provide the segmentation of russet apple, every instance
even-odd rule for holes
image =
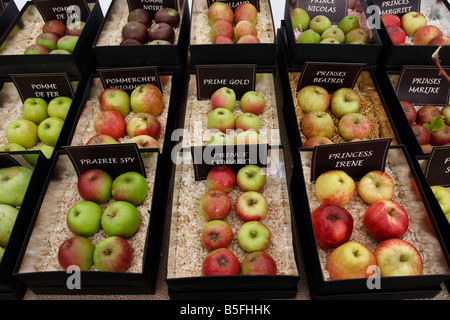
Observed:
[[[394,188],[394,182],[391,176],[385,172],[380,170],[374,170],[367,173],[362,177],[358,183],[357,191],[360,196],[366,203],[371,204],[379,200],[392,200],[395,191]]]
[[[328,138],[320,136],[314,136],[310,138],[309,138],[303,143],[303,147],[308,148],[312,148],[317,145],[330,144],[332,144],[332,141]]]
[[[360,113],[347,113],[339,120],[338,127],[339,132],[346,141],[350,141],[358,138],[360,139],[364,139],[369,137],[372,129],[372,125],[369,118]]]
[[[128,171],[121,174],[114,179],[111,188],[112,197],[117,201],[124,201],[129,202],[136,206],[142,204],[146,198],[148,193],[148,185],[146,180],[144,176],[137,172],[132,171]]]
[[[418,30],[422,27],[428,24],[425,16],[421,13],[416,11],[411,11],[409,12],[404,14],[401,18],[401,26],[402,28],[405,32],[407,36],[413,36],[416,32]]]
[[[103,90],[100,94],[99,99],[100,108],[103,112],[109,110],[119,112],[122,116],[126,117],[131,111],[129,94],[125,91],[118,88],[111,87]]]
[[[396,276],[406,276],[421,275],[423,272],[423,260],[418,250],[410,243],[401,239],[392,238],[385,240],[378,245],[374,252],[381,277]]]
[[[5,204],[16,207],[21,205],[23,201],[29,185],[33,172],[30,168],[21,166],[14,166],[10,167],[5,167],[0,169],[0,203]]]
[[[93,261],[95,266],[99,271],[120,272],[126,272],[131,265],[133,257],[133,249],[130,244],[127,240],[121,237],[117,236],[110,236],[100,241],[95,248],[93,255]]]
[[[207,185],[209,189],[218,189],[222,190],[226,192],[230,192],[234,187],[236,183],[236,176],[233,170],[229,166],[225,165],[219,165],[211,168],[207,175],[207,180],[206,178]]]
[[[77,184],[77,188],[80,195],[84,200],[94,202],[98,204],[106,203],[112,196],[111,192],[111,188],[113,180],[109,174],[103,170],[95,168],[93,169],[89,169],[84,172],[78,177]]]
[[[144,44],[148,39],[148,31],[146,26],[142,23],[138,21],[131,21],[126,24],[122,29],[122,39],[124,40],[129,39],[133,39],[137,41],[142,44]]]
[[[199,202],[199,210],[201,215],[207,220],[222,220],[226,218],[229,214],[231,210],[231,201],[229,197],[225,191],[218,189],[209,189],[202,197]]]
[[[258,35],[256,27],[252,22],[246,20],[242,20],[235,25],[234,30],[234,36],[237,42],[241,37],[242,37],[246,35],[251,35],[256,36]]]
[[[428,45],[435,39],[439,37],[443,36],[442,32],[438,27],[431,25],[426,25],[417,30],[415,34],[414,35],[414,45]]]
[[[179,13],[175,8],[165,7],[156,12],[154,16],[155,23],[164,23],[169,24],[172,28],[176,28],[178,27],[180,23],[181,17]]]
[[[85,271],[90,269],[93,264],[93,256],[95,249],[95,245],[88,239],[84,237],[80,236],[75,236],[64,241],[60,246],[58,250],[58,261],[60,266],[66,271],[70,266],[77,266],[81,271]]]
[[[362,102],[361,98],[358,92],[350,88],[346,87],[342,87],[337,90],[332,94],[330,104],[330,109],[333,114],[338,118],[342,118],[345,114],[350,113],[355,113],[359,112]]]
[[[210,102],[212,111],[213,110],[219,108],[224,108],[233,111],[235,107],[236,103],[236,95],[234,90],[230,88],[226,87],[222,87],[218,89],[211,95]]]
[[[217,2],[215,2],[210,5],[207,12],[208,22],[211,27],[216,21],[221,20],[225,20],[232,24],[234,21],[234,13],[230,6],[229,6],[225,3]]]
[[[400,45],[406,42],[406,34],[402,28],[398,26],[393,25],[391,26],[387,26],[386,29],[391,40],[394,45]]]
[[[201,236],[201,243],[204,248],[209,251],[212,251],[219,248],[227,248],[231,243],[233,239],[233,232],[231,228],[228,223],[223,220],[211,220],[206,222],[202,229]]]
[[[248,164],[241,168],[238,172],[236,176],[236,183],[238,187],[239,187],[241,191],[261,191],[264,187],[266,183],[266,174],[262,168],[254,164]]]
[[[142,135],[148,135],[152,137],[157,140],[158,140],[161,133],[161,124],[157,117],[150,113],[141,112],[135,114],[130,118],[126,124],[126,131],[127,135],[131,138]]]
[[[101,226],[104,232],[109,236],[118,236],[124,238],[129,238],[135,234],[139,228],[141,221],[140,215],[135,205],[131,203],[126,201],[116,200],[108,205],[103,212],[101,216]]]
[[[218,248],[208,253],[204,259],[202,263],[202,276],[211,276],[234,275],[238,275],[240,272],[240,263],[238,259],[234,253],[230,250],[226,248]],[[214,3],[220,3],[219,1]]]
[[[272,256],[268,253],[264,251],[256,251],[247,254],[242,261],[241,266],[241,273],[244,275],[277,275],[277,265],[275,261]]]
[[[415,108],[410,102],[404,101],[400,101],[400,103],[407,119],[410,124],[412,124],[416,121],[417,117],[417,112]]]
[[[266,99],[265,99],[264,95],[259,92],[250,90],[243,94],[240,100],[240,107],[243,113],[252,113],[256,115],[259,115],[263,113],[267,105]]]
[[[416,123],[415,123],[411,125],[411,128],[416,138],[419,145],[425,145],[429,144],[431,138],[431,134],[429,132],[423,125]]]
[[[263,194],[255,191],[248,191],[239,195],[236,201],[235,205],[235,209],[237,217],[244,221],[259,221],[264,219],[267,215],[269,211],[269,205],[266,199]]]
[[[301,124],[301,131],[308,139],[317,136],[327,137],[329,140],[335,131],[335,127],[334,122],[332,118],[329,113],[322,111],[311,111],[302,117]]]
[[[310,17],[306,10],[305,10],[301,8],[297,7],[291,10],[290,9],[290,13],[292,24],[294,29],[298,29],[300,31],[304,31],[308,29],[310,21]]]
[[[313,111],[324,111],[328,110],[331,100],[330,95],[327,90],[322,87],[314,85],[308,85],[299,90],[297,94],[297,98],[298,104],[304,113],[307,113]]]
[[[250,252],[265,250],[269,247],[271,240],[271,233],[269,228],[265,224],[260,221],[248,221],[241,225],[238,231],[237,236],[237,240],[240,247],[245,251],[249,253]]]
[[[106,110],[108,111],[103,111],[95,118],[94,123],[94,127],[97,134],[105,134],[117,140],[125,136],[127,124],[125,119],[118,111]]]
[[[77,235],[87,237],[92,236],[100,230],[101,226],[100,221],[103,213],[103,209],[97,203],[90,201],[80,201],[73,205],[69,210],[67,214],[66,219],[67,225],[70,231]]]
[[[130,95],[130,104],[131,108],[135,113],[139,113],[144,112],[149,113],[157,117],[161,114],[164,107],[164,100],[163,95],[160,89],[156,85],[149,83],[138,86],[134,89]]]
[[[315,182],[315,193],[318,199],[322,203],[329,203],[344,206],[349,203],[353,196],[356,187],[355,182],[345,171],[341,170],[329,170],[319,175]]]
[[[237,6],[234,11],[234,21],[236,26],[240,21],[248,21],[252,23],[254,25],[256,25],[258,20],[258,15],[256,7],[252,4],[248,2],[244,2]]]

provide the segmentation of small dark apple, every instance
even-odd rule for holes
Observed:
[[[171,45],[173,44],[168,41],[164,40],[154,40],[150,42],[149,45]]]
[[[81,36],[81,34],[84,28],[86,23],[83,21],[74,21],[74,22],[67,26],[66,33],[68,35]]]
[[[133,10],[128,14],[127,21],[128,22],[137,21],[143,23],[148,29],[151,25],[152,21],[150,14],[147,11],[142,8],[138,8]]]
[[[135,39],[126,39],[124,40],[120,43],[121,47],[123,45],[142,45],[144,44]]]
[[[173,8],[169,8],[165,7],[167,8],[163,8],[155,13],[155,18],[154,16],[155,23],[166,23],[170,25],[174,28],[178,27],[180,23],[180,15],[178,11]]]
[[[148,31],[148,37],[150,41],[157,40],[165,40],[173,44],[175,39],[175,33],[173,29],[169,24],[165,23],[155,23]]]
[[[439,109],[437,107],[430,105],[425,105],[420,108],[417,112],[417,122],[421,124],[428,123],[429,123],[431,118],[435,118],[441,114]]]
[[[417,117],[417,112],[413,105],[409,102],[405,101],[400,101],[402,107],[405,114],[407,118],[409,123],[411,124],[415,122]]]
[[[412,124],[411,127],[416,138],[420,146],[421,145],[425,145],[429,144],[431,137],[430,133],[429,132],[423,125],[419,124]]]
[[[446,145],[446,144],[450,143],[450,126],[446,125],[445,125],[443,129],[436,131],[432,132],[430,141],[431,145],[436,146]]]
[[[65,34],[66,36],[66,28],[67,28],[64,22],[60,21],[61,20],[53,19],[55,20],[50,20],[45,23],[42,29],[42,33],[54,33],[59,36],[57,37],[63,37]]]
[[[127,39],[134,39],[144,44],[147,40],[147,27],[143,24],[137,21],[133,21],[128,23],[123,27],[122,32],[122,36],[124,40]]]

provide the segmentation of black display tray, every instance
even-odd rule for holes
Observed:
[[[4,36],[3,35],[19,13],[19,9],[14,1],[4,1],[3,4],[5,5],[5,9],[0,14],[0,36]]]

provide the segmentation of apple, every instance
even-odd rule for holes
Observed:
[[[129,39],[125,39],[121,41],[119,45],[122,46],[128,45],[135,46],[142,45],[144,44],[135,39],[131,39],[131,38]],[[154,40],[157,41],[163,41],[161,40]],[[149,44],[153,44],[151,41]]]
[[[61,21],[56,19],[53,19],[46,22],[45,23],[42,28],[42,32],[45,33],[52,33],[56,34],[60,38],[66,35],[66,30],[67,28],[65,23]]]
[[[332,38],[328,38],[321,40],[320,43],[331,44],[339,44],[341,43],[337,40]]]
[[[175,32],[171,25],[161,22],[160,23],[156,23],[151,26],[148,30],[148,40],[150,41],[161,40],[166,41],[172,44],[174,43],[175,39]]]
[[[343,31],[340,29],[336,27],[331,27],[323,32],[321,36],[322,41],[323,40],[328,39],[334,39],[339,43],[344,43],[345,39],[345,35]]]
[[[97,134],[92,137],[87,141],[86,145],[90,145],[107,144],[115,144],[119,142],[112,137],[108,135],[104,134]]]
[[[220,35],[219,35],[214,39],[213,44],[232,44],[234,43],[232,39],[226,36]]]
[[[117,176],[113,181],[111,188],[112,197],[117,201],[124,201],[129,202],[135,206],[137,206],[144,202],[147,196],[148,192],[148,187],[147,182],[144,176],[137,172],[132,171],[128,171]]]
[[[243,113],[252,113],[256,115],[259,115],[263,113],[267,105],[264,95],[256,91],[247,91],[247,92],[243,94],[240,100],[240,107]]]
[[[256,132],[259,132],[261,125],[261,119],[256,115],[252,113],[248,112],[244,113],[242,113],[237,116],[235,122],[235,127],[236,129],[240,129],[244,131],[252,129]]]
[[[36,44],[46,47],[49,52],[55,50],[57,47],[57,43],[59,39],[59,38],[56,34],[52,33],[43,33],[39,34],[35,41],[36,41]]]
[[[233,114],[230,110],[222,108],[218,108],[213,110],[208,114],[207,121],[208,128],[213,129],[217,129],[222,132],[225,133],[229,130],[233,130],[235,126],[235,118]]]
[[[308,148],[312,148],[317,145],[330,144],[334,143],[328,138],[321,136],[314,136],[310,138],[309,138],[303,143],[303,147]]]
[[[370,42],[370,38],[369,34],[365,30],[361,28],[357,28],[350,31],[346,34],[345,44],[352,44],[356,42],[358,42],[362,44],[367,44]]]
[[[159,116],[162,112],[164,105],[163,95],[160,89],[155,85],[150,83],[146,83],[148,84],[141,85],[135,88],[132,92],[130,96],[130,102],[131,108],[135,113],[139,113],[144,112],[149,113],[155,116]]]
[[[443,36],[442,32],[438,27],[431,25],[426,25],[417,30],[415,34],[414,35],[414,40],[413,38],[414,45],[428,45],[435,39],[439,37]]]
[[[330,96],[327,90],[322,87],[315,85],[309,85],[304,87],[298,91],[297,96],[297,100],[299,105],[301,109],[304,113],[308,113],[312,111],[324,111],[328,110],[331,101]]]
[[[19,211],[18,209],[10,205],[4,204],[0,204],[0,246],[4,248],[7,244],[9,240],[11,234]]]
[[[45,47],[41,45],[37,44],[32,44],[25,49],[24,54],[28,55],[29,54],[49,54],[50,51]]]
[[[277,275],[277,265],[275,261],[272,256],[268,253],[264,251],[256,251],[247,254],[242,261],[241,266],[241,273],[244,275]]]
[[[137,147],[142,149],[147,148],[151,148],[160,149],[160,146],[157,140],[152,137],[148,135],[139,135],[132,138],[131,138],[126,142],[129,143],[135,143],[139,146]]]
[[[442,186],[437,185],[434,185],[430,186],[433,193],[438,203],[444,214],[446,214],[446,215],[450,213],[450,191],[444,187]]]
[[[316,136],[320,136],[325,137],[329,139],[333,134],[335,130],[334,122],[332,118],[329,113],[322,111],[312,111],[304,115],[301,122],[301,131],[308,139]]]
[[[236,103],[236,95],[234,90],[230,88],[226,87],[222,87],[218,89],[212,94],[210,99],[211,109],[212,110],[219,108],[224,108],[233,111],[235,107]]]
[[[401,27],[393,25],[391,26],[387,26],[386,29],[391,40],[394,45],[400,45],[406,42],[406,34],[404,30]]]
[[[416,32],[418,30],[422,27],[428,24],[425,16],[421,13],[416,11],[411,11],[409,12],[404,14],[401,18],[401,26],[402,28],[405,32],[407,36],[413,36]]]
[[[417,117],[417,112],[415,108],[410,102],[404,101],[400,101],[401,106],[409,123],[412,124],[416,121]]]
[[[230,192],[234,187],[236,183],[236,176],[233,170],[229,166],[225,165],[219,165],[211,168],[208,173],[206,179],[207,185],[209,189],[218,189],[222,190],[226,192]]]
[[[238,231],[237,236],[237,240],[239,245],[244,251],[248,252],[252,252],[256,251],[265,250],[269,247],[271,239],[271,233],[269,228],[264,224],[260,221],[248,221],[241,225]]]
[[[303,32],[302,33],[298,39],[297,43],[320,43],[320,42],[322,39],[320,34],[311,29],[310,29]]]
[[[125,136],[127,123],[124,117],[120,113],[115,111],[107,110],[108,111],[103,111],[95,118],[94,123],[94,127],[97,134],[104,134],[108,135],[117,140]]]
[[[202,229],[201,234],[201,244],[206,250],[211,251],[220,248],[227,248],[231,243],[233,239],[233,232],[231,228],[228,223],[223,220],[211,220],[206,222]]]
[[[396,26],[401,27],[401,20],[399,16],[392,14],[383,14],[381,17],[382,20],[386,28],[387,27],[392,26]]]
[[[215,2],[210,5],[210,6],[207,13],[208,21],[209,25],[212,26],[215,22],[219,20],[223,20],[227,21],[232,24],[234,21],[234,13],[230,6],[229,6],[225,3]]]
[[[317,15],[311,19],[309,25],[309,29],[314,31],[320,35],[326,30],[330,28],[331,26],[331,22],[329,18],[323,15]]]
[[[43,98],[38,98],[30,97],[25,100],[22,107],[22,114],[24,119],[31,121],[38,125],[44,120],[48,117],[47,107],[47,103]]]
[[[442,116],[444,116],[444,121],[446,125],[450,125],[450,105],[445,105],[440,111]]]
[[[258,19],[257,15],[258,15],[256,7],[252,4],[248,2],[244,2],[237,6],[234,10],[234,21],[236,26],[240,21],[248,21],[255,25],[257,24]]]
[[[63,49],[57,49],[53,50],[50,52],[48,53],[51,54],[72,54],[68,51]]]
[[[375,240],[380,241],[390,238],[400,238],[406,231],[409,224],[409,218],[407,213],[401,205],[391,200],[378,200],[369,206],[364,215],[363,222],[368,232]]]
[[[70,35],[66,35],[62,37],[57,41],[57,49],[61,50],[65,50],[71,53],[73,52],[77,43],[79,38],[78,36]]]
[[[47,109],[48,115],[48,116],[53,117],[58,117],[64,120],[65,120],[69,111],[72,101],[73,100],[69,97],[65,96],[58,96],[60,97],[56,97],[49,101]]]
[[[235,136],[234,143],[236,145],[255,144],[257,144],[261,143],[261,139],[260,134],[253,130],[254,129],[250,129],[246,131],[242,131]]]
[[[137,231],[140,225],[141,220],[139,212],[134,204],[126,201],[117,200],[109,204],[105,209],[101,217],[101,226],[104,232],[109,236],[118,236],[124,238],[129,238],[134,235]]]
[[[252,22],[245,20],[241,20],[235,25],[234,30],[234,35],[237,42],[242,36],[249,35],[257,36],[257,31],[256,27]]]
[[[58,117],[49,117],[41,122],[38,127],[38,131],[37,131],[39,139],[45,144],[52,146],[55,146],[58,140],[59,136],[64,124],[64,120]]]
[[[356,187],[353,178],[348,175],[345,171],[341,170],[329,170],[319,175],[315,182],[315,192],[316,196],[321,203],[327,203],[339,205],[344,206],[349,203],[353,196]]]
[[[264,219],[267,215],[269,211],[269,205],[264,195],[258,192],[254,191],[248,191],[239,195],[236,201],[235,208],[236,213],[237,217],[244,221],[260,221]]]
[[[405,240],[392,238],[394,239],[388,239],[378,244],[374,252],[380,272],[381,277],[396,276],[406,276],[421,275],[423,271],[423,260],[418,250],[411,244]]]
[[[423,125],[416,123],[415,123],[411,125],[411,128],[416,138],[419,145],[425,145],[429,144],[431,138],[431,134],[429,132]]]
[[[338,24],[338,28],[340,29],[346,34],[355,29],[356,29],[360,28],[360,24],[358,18],[355,16],[351,15],[347,15],[340,20]]]
[[[69,24],[66,29],[66,33],[67,35],[80,36],[86,24],[84,21],[78,20],[79,21],[75,21]]]
[[[96,247],[93,254],[93,259],[95,267],[100,271],[125,272],[131,265],[132,260],[133,256],[133,250],[131,246],[126,239],[118,236],[112,236],[104,239],[99,242]]]
[[[352,233],[354,224],[352,215],[343,207],[335,204],[325,203],[316,208],[311,214],[311,216],[316,242],[319,247],[327,249],[330,248],[335,248],[344,243],[350,240]]]
[[[125,24],[125,25],[122,29],[122,39],[124,40],[129,39],[133,39],[137,41],[142,44],[144,44],[148,39],[148,31],[146,26],[142,23],[138,21],[132,21]]]
[[[446,46],[450,45],[450,36],[441,36],[436,38],[429,43],[429,45],[442,46]]]
[[[104,90],[100,93],[99,99],[100,109],[103,111],[115,111],[120,113],[124,118],[131,112],[130,99],[129,94],[125,91],[118,88],[111,87]]]
[[[260,41],[258,37],[253,35],[246,35],[244,36],[243,36],[236,42],[237,44],[246,43],[260,43]]]
[[[10,205],[14,207],[21,205],[27,190],[31,177],[33,173],[31,169],[21,166],[14,166],[10,167],[0,168],[0,204],[5,204]]]
[[[259,192],[263,189],[266,183],[266,174],[262,168],[254,164],[248,164],[239,169],[236,176],[236,183],[240,190],[245,192],[246,191],[255,191]]]
[[[310,17],[306,10],[298,7],[291,10],[290,13],[292,24],[294,29],[298,29],[300,31],[304,31],[308,29],[310,21]]]
[[[423,153],[426,154],[431,152],[433,148],[434,147],[430,144],[425,144],[427,145],[420,145],[421,148]]]
[[[444,128],[440,130],[434,131],[432,132],[430,140],[431,145],[436,146],[441,146],[450,143],[450,126],[448,125],[444,125]]]
[[[43,153],[44,156],[48,159],[50,159],[54,151],[54,147],[52,146],[44,145],[40,145],[32,148],[31,150],[37,150]],[[39,156],[39,154],[23,154],[23,156],[27,162],[33,166],[35,166],[38,160]]]
[[[103,211],[99,204],[91,201],[80,201],[73,205],[69,210],[66,217],[67,225],[70,231],[72,231],[74,234],[86,237],[92,236],[99,231],[101,227],[101,223],[100,223]]]
[[[152,137],[157,140],[158,140],[161,133],[161,124],[157,117],[150,113],[142,112],[135,114],[130,118],[126,124],[126,131],[127,135],[131,138],[142,135],[148,135]]]
[[[172,28],[176,28],[179,26],[181,18],[179,13],[176,9],[168,7],[164,7],[156,12],[154,16],[155,23],[164,23],[169,24]]]
[[[204,259],[202,263],[202,276],[215,276],[234,275],[238,275],[240,272],[240,263],[238,259],[234,253],[230,250],[226,248],[218,248],[208,253]],[[217,3],[222,3],[220,2],[214,2]]]
[[[333,114],[338,118],[342,118],[342,116],[348,113],[355,113],[359,112],[362,103],[361,98],[358,92],[351,88],[343,87],[335,91],[331,97],[330,105],[330,109]]]
[[[372,130],[372,126],[370,120],[365,116],[359,113],[347,113],[339,120],[338,127],[339,132],[345,140],[350,141],[358,138],[363,139],[368,138]]]
[[[199,202],[199,210],[201,215],[207,220],[222,220],[226,218],[229,214],[231,210],[231,201],[228,195],[225,191],[218,189],[210,189],[203,195]]]
[[[83,199],[87,201],[91,201],[98,204],[102,204],[107,202],[112,196],[111,192],[111,188],[113,180],[109,174],[103,170],[95,168],[93,169],[89,169],[85,171],[78,177],[77,184],[77,188],[80,195]]]
[[[394,182],[391,176],[385,172],[378,170],[374,170],[365,174],[359,181],[357,189],[359,194],[363,201],[369,204],[372,204],[379,200],[392,200],[394,193]]]
[[[215,38],[219,36],[224,36],[233,39],[234,35],[234,30],[233,25],[229,22],[225,20],[218,20],[211,26],[210,31],[210,42],[214,42]]]
[[[213,134],[206,144],[209,145],[233,145],[234,143],[233,139],[228,135],[222,132],[218,132],[214,134]]]
[[[331,280],[355,279],[362,278],[367,278],[372,275],[369,271],[369,267],[378,265],[374,253],[362,244],[355,241],[349,241],[332,250],[328,260],[328,269]]]
[[[18,119],[9,123],[6,130],[6,136],[8,143],[16,143],[27,149],[31,148],[37,144],[39,140],[38,133],[38,126],[33,122],[29,120],[23,119]]]
[[[417,112],[417,123],[422,124],[426,123],[430,123],[430,119],[438,116],[442,114],[441,113],[440,111],[437,107],[430,105],[426,105],[421,107],[420,107],[418,111]]]
[[[129,12],[127,18],[127,22],[137,21],[143,24],[148,28],[150,27],[152,23],[152,19],[149,13],[145,9],[141,8],[136,8]]]
[[[58,261],[61,267],[66,270],[71,266],[77,266],[81,271],[85,271],[91,268],[93,264],[93,256],[95,249],[95,245],[88,239],[82,236],[74,236],[64,241],[60,246],[58,250]]]
[[[22,146],[16,143],[7,143],[7,144],[0,146],[0,152],[4,152],[19,151],[25,151],[26,149]]]

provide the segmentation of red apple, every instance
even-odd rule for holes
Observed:
[[[163,94],[159,87],[151,83],[147,83],[139,86],[134,89],[130,95],[130,104],[131,108],[135,113],[139,113],[144,112],[149,113],[157,117],[162,113],[164,106],[164,99]]]
[[[224,36],[233,39],[234,35],[234,30],[233,25],[229,22],[225,20],[218,20],[211,26],[210,31],[210,41],[213,42],[217,36]]]
[[[403,44],[406,40],[406,34],[401,27],[392,25],[392,26],[385,27],[389,35],[391,40],[394,45],[398,45]]]
[[[213,44],[233,44],[233,40],[227,36],[219,35],[214,39]]]
[[[385,27],[392,26],[396,26],[401,27],[401,20],[399,16],[391,14],[383,14],[381,17],[382,20],[385,26]]]
[[[201,237],[201,243],[203,247],[209,251],[212,251],[219,248],[227,248],[231,244],[233,237],[233,233],[231,228],[228,223],[222,220],[213,220],[206,222],[202,230]]]
[[[368,138],[370,134],[372,129],[372,125],[370,119],[364,115],[360,113],[346,113],[339,121],[338,126],[338,130],[340,134],[346,141],[350,141],[356,139],[364,139]]]
[[[450,36],[441,36],[436,38],[429,43],[429,45],[443,46],[447,46],[450,45]]]
[[[95,245],[91,241],[84,237],[80,236],[75,236],[67,240],[62,243],[58,250],[58,261],[61,267],[66,270],[71,266],[77,266],[81,270],[88,270],[92,266],[93,262],[93,256]]]
[[[126,125],[126,132],[131,138],[142,135],[148,135],[152,137],[158,141],[161,131],[161,124],[157,117],[149,113],[141,112],[133,115],[128,121]]]
[[[97,134],[90,138],[86,144],[88,145],[107,144],[114,144],[118,142],[113,138],[112,137],[105,134]]]
[[[52,33],[56,34],[60,38],[66,35],[66,28],[67,28],[64,22],[60,21],[61,20],[53,19],[55,20],[50,20],[45,23],[42,29],[43,34],[44,33]]]
[[[422,150],[423,153],[426,154],[430,153],[432,151],[433,147],[431,144],[425,144],[427,145],[422,145],[420,146]]]
[[[234,172],[229,166],[223,165],[218,166],[214,166],[208,173],[207,178],[207,185],[209,189],[220,189],[226,192],[230,192],[234,188],[236,181],[236,177]]]
[[[388,239],[380,243],[377,247],[374,252],[380,272],[381,277],[394,276],[402,276],[421,275],[423,272],[423,260],[418,250],[410,243],[404,240],[395,238],[393,239]]]
[[[375,240],[380,241],[390,238],[399,238],[405,233],[409,225],[409,218],[407,213],[401,205],[391,200],[380,200],[369,206],[364,215],[363,222],[368,232]]]
[[[322,204],[311,213],[312,219],[313,227],[317,245],[322,248],[334,248],[350,240],[353,229],[353,217],[345,208],[339,205],[331,204]]]
[[[404,101],[400,101],[402,107],[405,114],[407,118],[409,123],[411,124],[415,122],[417,118],[417,112],[415,108],[410,102]]]
[[[417,123],[421,124],[428,123],[429,123],[431,118],[434,118],[440,115],[442,115],[441,114],[440,110],[436,107],[431,105],[427,105],[420,107],[418,111],[417,112]]]
[[[414,36],[414,45],[428,45],[435,39],[439,37],[443,36],[442,31],[438,28],[435,26],[431,25],[427,25],[423,27],[419,29],[418,29]]]
[[[253,35],[244,35],[246,36],[242,36],[237,42],[238,44],[247,43],[260,43],[260,41],[258,37]]]
[[[414,124],[412,124],[411,127],[416,138],[420,146],[421,145],[425,145],[429,144],[431,137],[430,133],[429,132],[423,125],[416,123]]]
[[[256,251],[247,254],[243,260],[241,264],[241,273],[244,275],[277,275],[277,265],[275,261],[271,255],[264,251]]]
[[[202,275],[205,276],[237,275],[240,273],[240,263],[237,257],[233,252],[226,248],[219,248],[208,253],[202,263]]]
[[[213,2],[208,9],[207,15],[208,17],[208,22],[211,27],[216,21],[221,20],[225,20],[229,22],[229,23],[233,23],[234,21],[234,13],[230,6],[228,4],[219,2]]]
[[[303,147],[308,148],[312,148],[317,145],[330,144],[332,144],[332,141],[328,138],[320,136],[314,136],[308,139],[303,143]]]
[[[78,178],[77,184],[77,188],[80,195],[84,200],[94,202],[100,204],[107,202],[112,196],[111,192],[111,188],[113,180],[109,174],[103,170],[93,168],[95,169],[89,169],[81,174]]]
[[[234,12],[234,18],[235,24],[238,24],[240,21],[245,20],[249,21],[253,24],[256,25],[257,21],[257,11],[256,7],[252,4],[248,2],[243,2],[245,3],[241,3],[238,7],[237,6]]]
[[[231,201],[229,197],[225,191],[217,189],[211,189],[199,200],[199,210],[201,215],[207,220],[218,220],[225,219],[231,211]]]
[[[234,30],[234,35],[237,42],[241,37],[242,37],[246,35],[252,35],[256,37],[257,35],[257,30],[255,25],[251,22],[246,20],[242,20],[235,25]]]
[[[430,141],[431,145],[436,146],[441,146],[450,143],[450,127],[449,125],[445,125],[443,129],[436,131],[432,132]]]
[[[106,111],[102,111],[97,117],[94,121],[94,127],[97,134],[104,134],[108,135],[117,140],[125,136],[126,126],[126,121],[124,117],[119,113],[115,111],[108,110]]]

